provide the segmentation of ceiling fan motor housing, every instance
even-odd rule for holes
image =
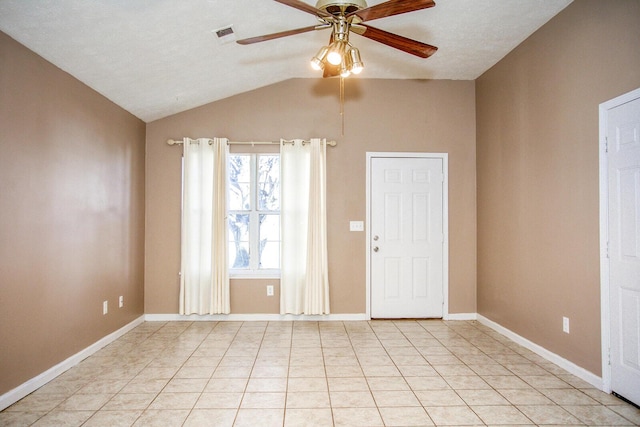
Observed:
[[[366,0],[318,0],[316,6],[317,9],[323,10],[333,15],[338,15],[351,13],[361,9],[367,8]]]

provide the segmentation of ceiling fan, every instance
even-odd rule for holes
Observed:
[[[316,25],[259,36],[238,40],[239,45],[247,45],[317,30],[332,29],[329,44],[321,48],[319,52],[311,59],[311,66],[318,70],[324,70],[324,77],[340,76],[344,77],[361,72],[364,66],[358,49],[352,46],[349,41],[349,36],[351,32],[405,52],[426,59],[437,51],[437,47],[369,26],[366,22],[386,17],[433,7],[436,3],[432,0],[389,0],[374,6],[368,7],[365,0],[318,0],[315,7],[299,0],[274,0],[278,2],[316,16],[320,23]]]

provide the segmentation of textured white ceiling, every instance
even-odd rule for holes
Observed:
[[[317,31],[247,46],[234,43],[221,44],[211,31],[232,25],[239,39],[316,24],[314,16],[269,0],[0,0],[0,29],[18,41],[143,120],[147,122],[237,94],[291,78],[320,78],[309,66],[309,58],[328,41],[329,30]],[[476,79],[541,26],[569,4],[571,0],[437,0],[437,7],[369,22],[373,26],[437,46],[439,51],[429,59],[421,59],[356,35],[351,36],[351,43],[361,50],[366,69],[356,78],[419,79]],[[369,0],[369,6],[377,4],[382,0]],[[315,6],[315,0],[304,1]]]

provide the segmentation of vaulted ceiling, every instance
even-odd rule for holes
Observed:
[[[314,16],[270,0],[0,0],[0,30],[138,117],[147,122],[254,89],[292,78],[321,78],[319,73],[310,69],[309,60],[328,40],[330,31],[315,31],[247,46],[220,41],[214,31],[231,26],[238,39],[313,25],[317,22]],[[357,78],[414,79],[449,79],[474,80],[569,4],[573,0],[436,0],[436,7],[376,20],[375,27],[437,46],[439,50],[431,58],[421,59],[356,35],[351,38],[352,44],[360,49],[366,69]],[[383,0],[369,0],[370,7]],[[314,6],[313,0],[302,0]]]

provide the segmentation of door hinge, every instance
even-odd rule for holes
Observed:
[[[606,257],[609,258],[610,258],[610,243],[611,242],[607,241],[606,246]]]
[[[604,145],[605,153],[608,153],[608,136],[605,136],[605,140]]]

